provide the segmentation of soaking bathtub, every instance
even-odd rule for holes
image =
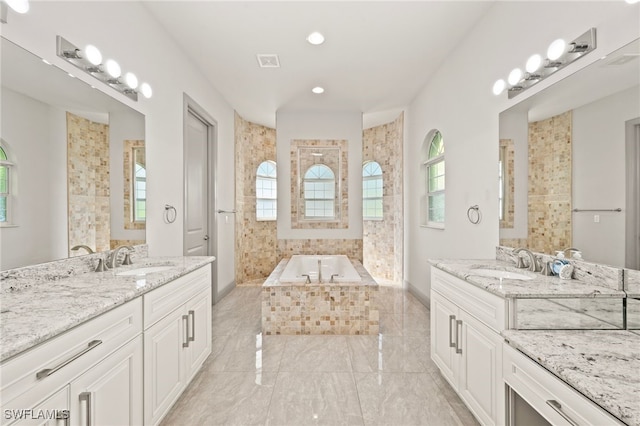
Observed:
[[[262,331],[265,335],[286,334],[290,335],[313,334],[363,334],[379,334],[378,285],[358,260],[354,260],[342,255],[295,255],[288,259],[283,259],[277,266],[262,286]]]

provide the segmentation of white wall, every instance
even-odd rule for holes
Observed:
[[[125,240],[145,240],[145,230],[128,230],[124,228],[125,219],[124,212],[124,140],[145,140],[144,127],[144,116],[134,111],[127,112],[123,111],[116,111],[109,114],[109,139],[110,161],[110,218],[111,222],[110,235],[110,239]]]
[[[573,208],[584,209],[604,209],[623,208],[623,213],[605,212],[591,212],[573,213],[573,245],[581,250],[585,259],[596,259],[601,263],[623,267],[625,263],[625,193],[626,189],[625,160],[625,121],[640,117],[640,101],[638,86],[626,90],[573,110],[573,168],[572,173],[573,185],[572,192]],[[594,223],[594,215],[599,215],[599,223]]]
[[[15,195],[15,203],[11,209],[13,226],[0,229],[1,258],[0,270],[8,269],[68,257],[67,214],[67,195],[66,120],[65,111],[53,107],[3,87],[2,92],[2,137],[8,145],[8,154],[15,165],[12,171],[11,188]]]
[[[497,168],[499,131],[498,116],[500,112],[638,37],[640,25],[639,6],[619,2],[497,2],[448,58],[408,107],[408,132],[406,138],[407,204],[405,210],[408,222],[406,229],[407,247],[405,279],[418,296],[428,299],[430,290],[428,258],[494,258],[498,237]],[[492,85],[499,78],[504,78],[516,66],[523,67],[528,56],[536,52],[544,52],[549,43],[560,36],[571,40],[591,27],[596,27],[598,32],[598,46],[595,52],[572,64],[512,100],[508,100],[506,94],[496,97],[491,94]],[[419,227],[419,213],[420,176],[418,163],[420,147],[425,136],[433,127],[439,129],[444,136],[446,155],[446,229],[440,230]],[[473,225],[466,218],[468,206],[479,204],[483,216],[481,224]]]
[[[362,233],[362,122],[362,112],[304,112],[278,111],[276,117],[276,126],[278,177],[278,212],[277,235],[278,239],[362,239]],[[348,140],[348,193],[349,229],[291,229],[291,222],[291,141],[300,139],[321,139]]]
[[[194,66],[140,3],[128,2],[32,2],[30,12],[21,16],[10,11],[7,24],[2,24],[3,36],[68,71],[73,73],[83,80],[95,84],[95,78],[80,73],[55,55],[55,40],[57,34],[80,46],[91,43],[101,48],[104,56],[116,58],[125,70],[133,70],[140,79],[149,82],[155,91],[150,100],[142,98],[136,103],[99,83],[97,88],[146,115],[145,138],[147,144],[148,178],[147,242],[151,256],[183,255],[183,133],[182,129],[183,93],[187,93],[207,111],[218,123],[218,155],[216,167],[220,178],[217,187],[218,207],[230,210],[234,205],[233,109]],[[234,222],[217,221],[217,282],[219,291],[225,291],[234,281]],[[172,224],[163,223],[164,204],[171,204],[179,210],[177,220]]]

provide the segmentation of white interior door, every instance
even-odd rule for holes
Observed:
[[[205,256],[210,254],[209,213],[210,202],[209,197],[209,140],[210,124],[201,119],[194,111],[189,110],[187,115],[185,149],[185,239],[184,254],[188,256]]]

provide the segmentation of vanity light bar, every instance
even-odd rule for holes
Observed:
[[[563,40],[557,40],[552,43],[547,53],[548,57],[540,62],[537,69],[522,74],[518,81],[509,81],[508,87],[503,80],[498,80],[494,86],[494,94],[498,95],[507,87],[508,96],[509,100],[548,77],[559,70],[581,58],[596,48],[596,28],[591,28],[583,34],[566,44]],[[527,69],[531,65],[528,62]],[[502,81],[502,85],[497,83]]]
[[[95,52],[84,52],[76,46],[61,36],[57,36],[56,43],[56,52],[58,56],[68,62],[121,93],[134,101],[138,101],[138,85],[137,79],[133,73],[126,73],[124,79],[121,76],[120,68],[116,62],[112,60],[108,60],[104,65],[101,63],[96,64],[96,59],[99,52],[93,46],[89,46],[97,51]],[[151,88],[146,82],[140,85],[141,93],[147,98],[151,97]]]

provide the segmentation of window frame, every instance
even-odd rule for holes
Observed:
[[[363,183],[363,220],[372,221],[384,221],[384,186],[383,173],[382,166],[377,162],[372,160],[370,161],[366,161],[363,165],[363,171],[362,175]],[[365,182],[372,181],[378,181],[378,179],[381,183],[381,196],[369,197],[365,196]],[[365,207],[366,201],[380,201],[380,216],[369,216],[365,215]],[[365,175],[365,169],[370,165],[375,165],[380,173],[376,174]]]
[[[256,192],[256,203],[255,208],[256,220],[261,222],[272,221],[277,221],[277,165],[275,161],[271,160],[265,160],[259,164],[256,170],[255,188]],[[258,183],[262,181],[274,182],[275,193],[273,197],[258,197]],[[273,201],[275,206],[274,212],[274,216],[260,216],[257,212],[266,210],[259,208],[258,200],[264,200]],[[265,163],[272,167],[273,175],[269,175],[261,174],[260,171],[262,167]]]
[[[133,203],[132,210],[133,216],[132,218],[134,223],[146,223],[146,191],[147,193],[146,184],[147,183],[146,176],[146,169],[145,165],[135,161],[134,158],[133,165],[133,189],[132,193]],[[145,211],[144,217],[139,215],[140,210],[138,207],[138,202],[144,202],[144,213]],[[144,182],[144,194],[145,194],[144,198],[139,197],[141,190],[138,185],[142,182]],[[138,177],[138,171],[143,169],[144,173],[144,178]]]
[[[304,220],[315,221],[333,221],[338,219],[336,212],[336,196],[338,192],[336,185],[336,174],[327,164],[317,163],[310,166],[305,172],[303,176],[302,183],[304,214]],[[329,198],[315,198],[307,197],[306,184],[307,182],[312,183],[322,183],[327,184],[331,183],[333,197]],[[331,202],[332,216],[314,216],[308,215],[307,203],[311,201]],[[314,169],[319,167],[328,170],[331,174],[331,178],[312,178],[308,177],[309,173]]]
[[[423,173],[423,189],[424,199],[423,203],[424,209],[422,216],[422,226],[437,229],[444,229],[446,220],[446,169],[444,140],[440,131],[434,129],[428,133],[423,145],[422,165]],[[434,197],[439,197],[440,195],[443,199],[441,215],[443,221],[432,220],[430,200]],[[432,190],[430,184],[432,169],[439,166],[441,163],[444,170],[442,174],[435,177],[442,177],[442,189]],[[439,149],[434,154],[433,149],[435,143],[440,143]]]
[[[0,192],[0,197],[5,198],[5,220],[0,222],[0,227],[8,227],[13,226],[13,215],[12,209],[14,201],[13,199],[14,195],[11,187],[14,185],[15,175],[15,163],[10,160],[10,155],[4,141],[0,144],[0,167],[6,168],[6,192]]]

